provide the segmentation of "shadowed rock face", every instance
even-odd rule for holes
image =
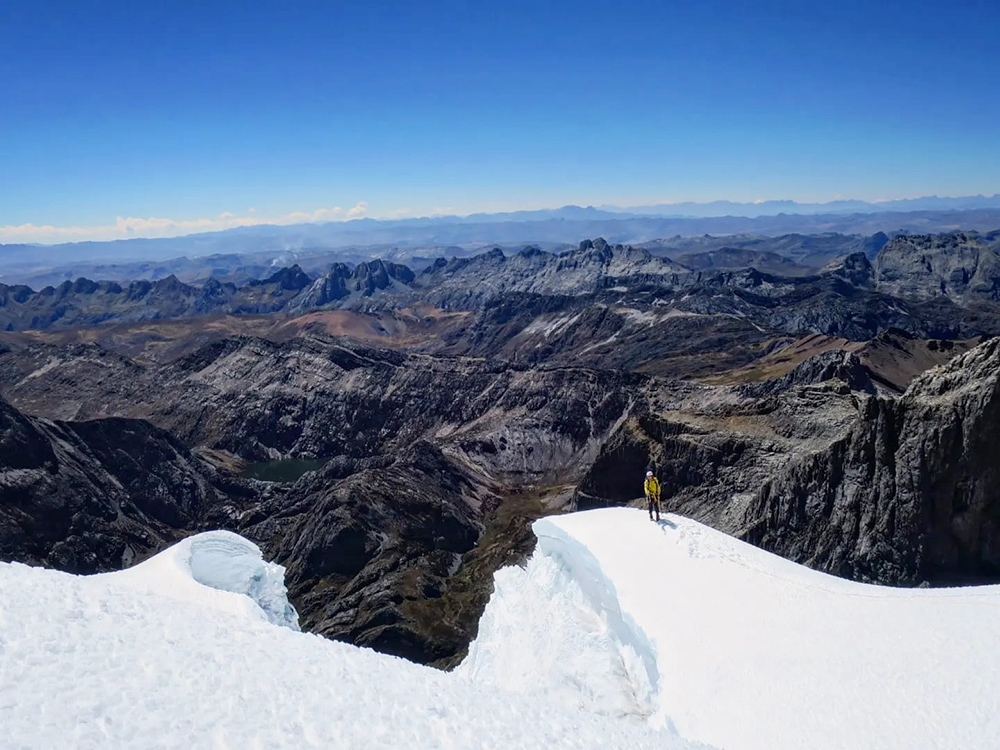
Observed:
[[[274,285],[283,290],[296,291],[304,288],[311,283],[311,278],[296,264],[290,267],[284,268],[262,280],[251,280],[248,286],[267,286]],[[206,282],[205,287],[212,285],[216,290],[225,288],[221,283],[214,279],[210,279]]]
[[[447,660],[465,648],[475,629],[469,618],[436,618],[435,600],[441,600],[484,528],[484,520],[501,501],[484,478],[427,443],[417,443],[396,457],[333,460],[321,473],[311,473],[291,487],[226,477],[192,454],[174,438],[144,421],[112,418],[79,423],[53,422],[26,417],[0,400],[0,560],[36,564],[82,574],[116,570],[161,549],[189,533],[215,528],[232,529],[259,543],[269,556],[287,566],[288,589],[306,627],[314,632],[423,662]],[[480,572],[475,585],[488,587],[490,570]]]
[[[499,500],[477,475],[445,456],[432,444],[418,443],[394,459],[335,462],[319,473],[308,476],[280,498],[261,504],[240,531],[259,541],[288,569],[286,578],[293,601],[301,608],[303,625],[311,631],[424,663],[445,659],[463,648],[471,636],[459,623],[418,621],[410,611],[415,603],[441,599],[467,553],[475,547],[483,528],[482,518]]]
[[[853,368],[834,366],[839,361],[852,362],[850,355],[832,351],[804,363],[785,378],[742,387],[691,387],[674,393],[672,398],[652,400],[648,413],[637,413],[622,423],[603,445],[600,454],[579,482],[578,503],[580,507],[628,503],[642,494],[642,478],[647,468],[655,470],[661,482],[664,509],[677,512],[734,534],[742,528],[746,506],[757,490],[783,466],[823,449],[850,432],[858,417],[857,396],[840,376],[853,373]]]
[[[207,520],[218,509],[239,498],[239,491],[229,494],[213,469],[192,456],[175,438],[143,421],[116,419],[77,423],[53,422],[25,417],[0,399],[0,559],[40,564],[76,573],[89,573],[120,568],[138,557],[161,548]]]
[[[1000,341],[992,340],[917,378],[898,401],[862,396],[858,422],[848,435],[807,459],[793,465],[763,486],[747,509],[745,537],[759,546],[835,574],[863,581],[939,585],[1000,580]]]

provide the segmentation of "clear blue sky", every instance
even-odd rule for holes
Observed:
[[[1000,11],[995,0],[920,1],[596,2],[589,0],[370,2],[130,2],[6,0],[0,4],[0,225],[107,226],[118,217],[162,217],[184,222],[225,213],[273,217],[338,207],[377,216],[584,204],[631,204],[691,200],[883,198],[1000,192],[1000,57],[995,50]]]

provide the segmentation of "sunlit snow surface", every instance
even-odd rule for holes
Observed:
[[[689,739],[732,750],[767,748],[1000,748],[1000,586],[939,590],[897,590],[861,585],[815,573],[679,517],[652,524],[643,511],[613,508],[536,521],[538,549],[526,566],[502,569],[470,656],[450,675],[297,631],[297,617],[287,602],[281,567],[263,561],[256,546],[227,531],[197,535],[125,572],[81,578],[20,565],[0,564],[0,748],[174,747],[475,748],[690,748]]]
[[[296,616],[286,601],[281,567],[262,562],[258,549],[234,534],[216,532],[195,536],[125,572],[82,578],[16,564],[0,564],[0,748],[148,748],[171,747],[264,748],[599,748],[688,748],[692,746],[635,719],[616,719],[517,695],[366,650],[297,632]]]
[[[856,584],[818,573],[764,552],[687,519],[668,515],[660,524],[651,523],[643,510],[608,509],[540,520],[533,525],[539,546],[526,567],[498,571],[495,591],[482,620],[478,638],[458,672],[469,679],[568,705],[619,715],[647,716],[651,726],[666,726],[684,736],[732,750],[790,748],[1000,748],[1000,586],[927,590],[902,590]]]

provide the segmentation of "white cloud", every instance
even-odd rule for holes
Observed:
[[[102,225],[65,226],[28,224],[0,226],[0,243],[55,243],[94,240],[111,240],[141,237],[148,238],[172,237],[195,233],[216,231],[238,227],[270,224],[281,225],[316,222],[343,221],[360,218],[367,214],[368,202],[360,202],[349,208],[336,207],[322,208],[311,211],[300,211],[277,216],[266,216],[258,214],[252,207],[243,215],[226,212],[211,217],[183,220],[154,217],[117,217],[114,224]]]

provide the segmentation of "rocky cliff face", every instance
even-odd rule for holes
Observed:
[[[749,386],[721,387],[676,384],[650,401],[648,411],[632,415],[603,444],[601,452],[580,481],[577,497],[579,507],[627,503],[642,495],[641,482],[647,467],[655,470],[661,482],[665,509],[686,515],[732,533],[744,524],[744,511],[757,489],[783,466],[824,449],[849,433],[858,418],[857,398],[851,387],[853,383],[869,389],[872,385],[852,354],[830,352],[805,362],[786,377]]]
[[[26,417],[0,399],[0,558],[44,565],[78,573],[91,573],[126,566],[135,558],[157,550],[213,517],[221,509],[242,501],[240,488],[227,482],[169,434],[143,421],[118,419],[76,423],[46,421]]]
[[[1000,580],[1000,340],[994,339],[917,378],[899,400],[859,396],[859,419],[851,431],[825,449],[796,463],[764,485],[747,508],[745,537],[757,545],[820,569],[857,580],[908,584],[940,584]]]
[[[902,397],[886,397],[859,356],[831,351],[806,361],[783,378],[727,389],[707,388],[673,391],[673,398],[651,402],[651,412],[632,416],[613,433],[579,484],[578,501],[581,507],[631,501],[639,494],[639,479],[646,468],[656,469],[662,481],[665,508],[699,519],[793,560],[850,579],[896,585],[980,583],[1000,581],[1000,363],[1000,341],[993,339],[916,378]]]
[[[418,442],[395,456],[361,460],[337,460],[300,481],[284,495],[260,504],[242,520],[240,532],[258,541],[286,567],[291,598],[301,610],[302,624],[311,631],[424,663],[446,660],[464,648],[471,637],[468,623],[448,616],[446,595],[454,577],[462,568],[464,556],[477,545],[487,516],[500,502],[482,476],[450,459],[431,443]]]
[[[878,288],[896,296],[924,298],[941,296],[960,302],[977,300],[994,301],[1000,299],[1000,255],[978,235],[960,232],[946,235],[903,236],[895,238],[886,245],[876,258],[875,277]]]

